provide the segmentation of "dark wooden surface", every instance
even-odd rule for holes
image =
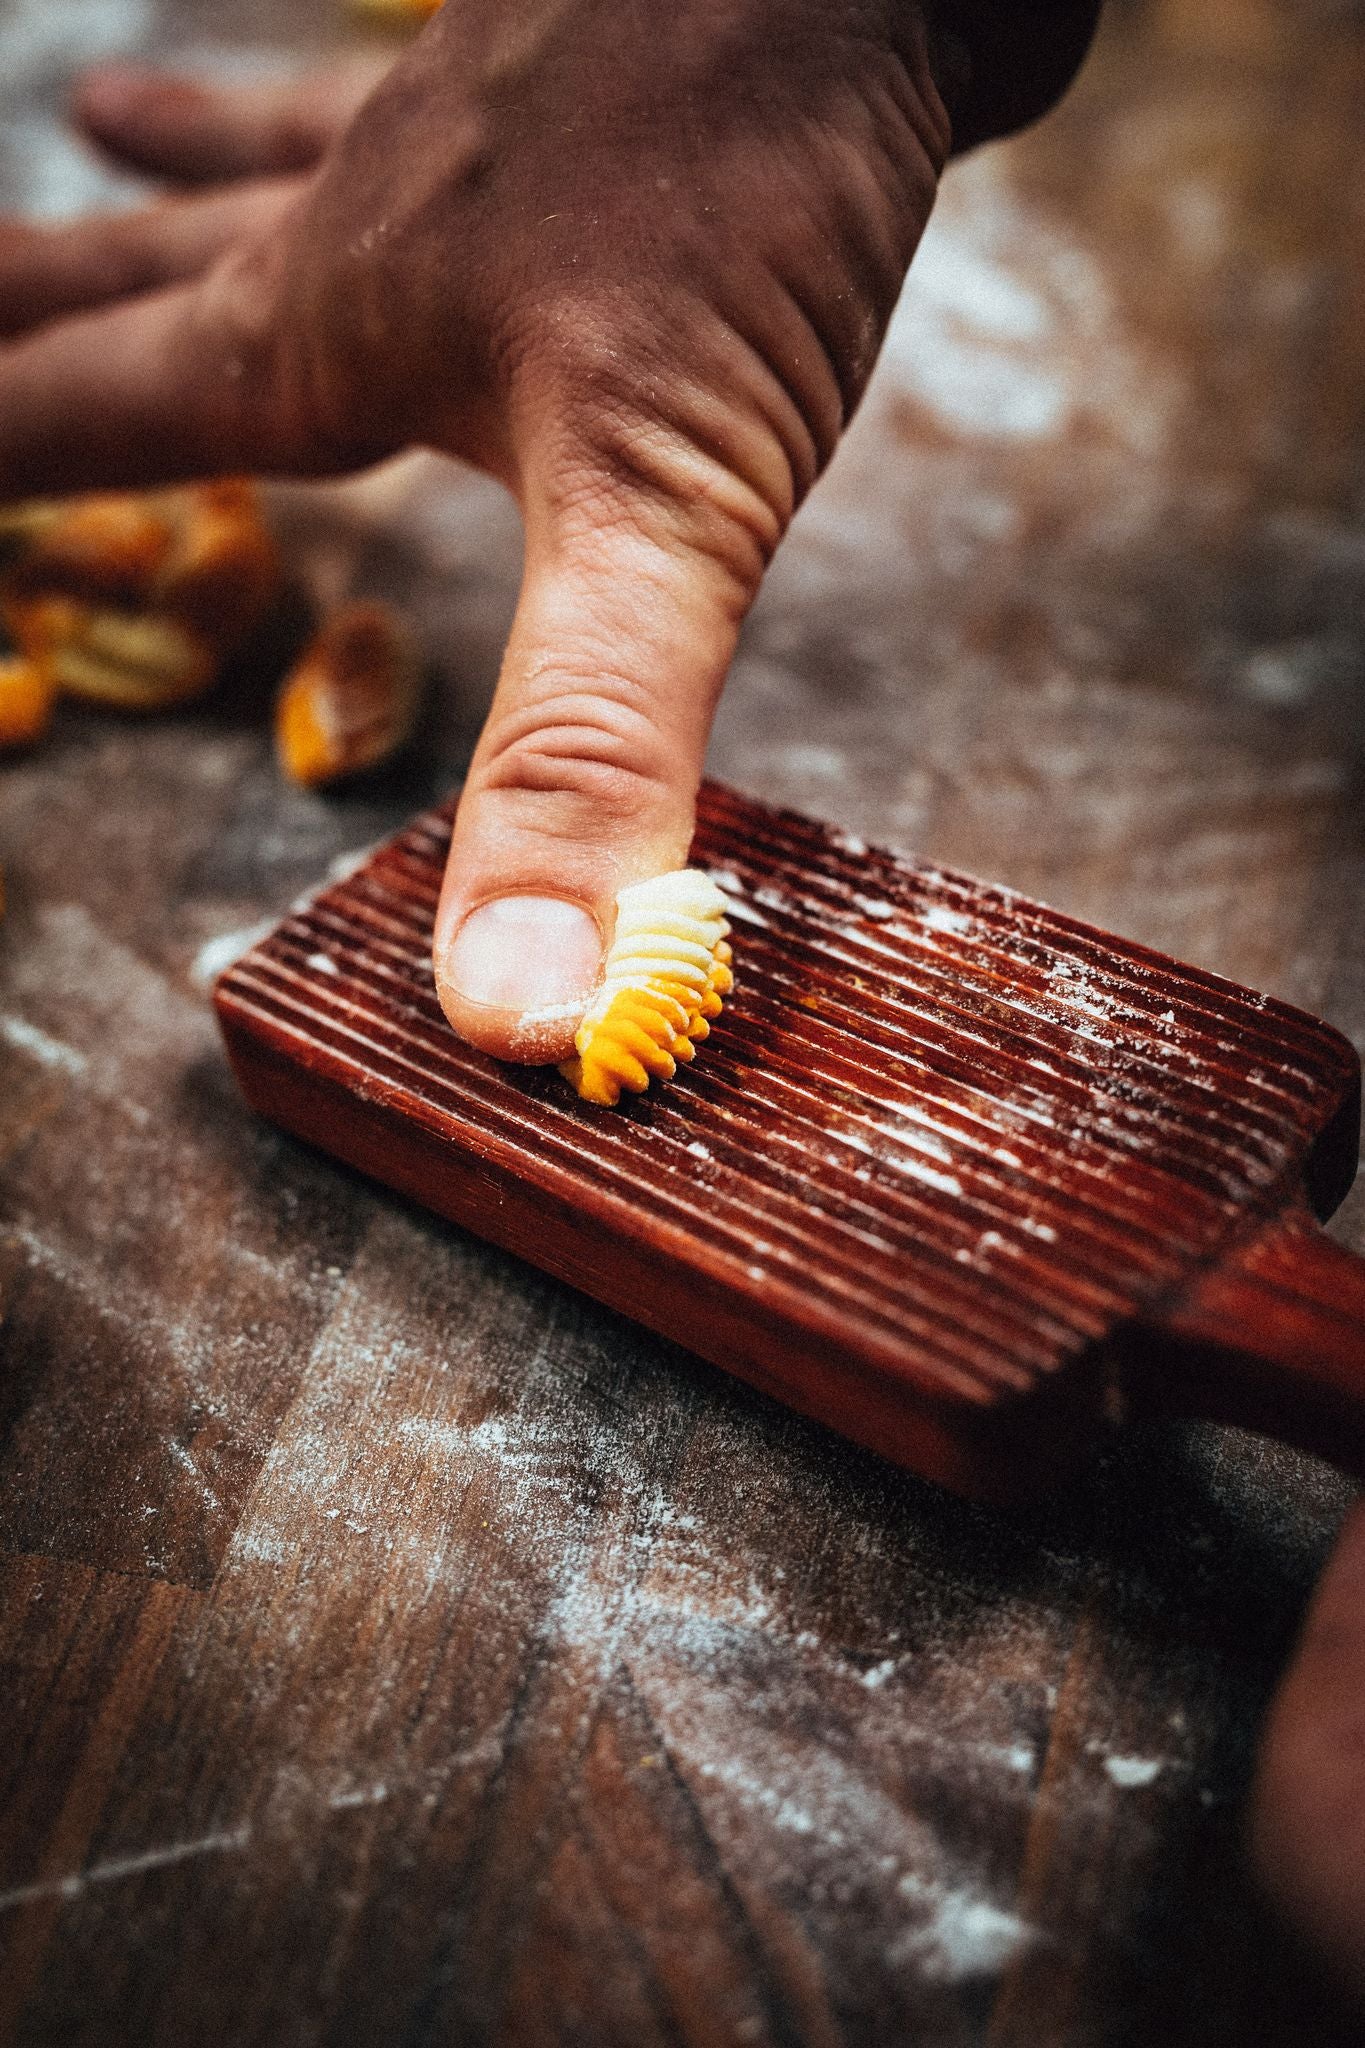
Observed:
[[[1239,1827],[1258,1720],[1349,1491],[1320,1465],[1210,1428],[1145,1427],[1048,1507],[1008,1516],[958,1505],[255,1123],[230,1084],[205,983],[248,931],[455,779],[486,699],[515,584],[516,526],[493,489],[418,470],[401,501],[282,500],[297,547],[410,605],[442,678],[419,756],[381,785],[334,802],[280,788],[252,693],[146,727],[69,711],[41,752],[1,770],[0,843],[12,904],[0,943],[0,1657],[0,2037],[21,2043],[976,2044],[1351,2044],[1361,2032],[1267,1926],[1240,1873]],[[1155,0],[1117,10],[1075,99],[1038,133],[954,171],[864,417],[771,576],[722,714],[712,759],[724,779],[1025,891],[1320,1013],[1365,1036],[1365,807],[1362,784],[1365,22],[1327,0]],[[62,207],[95,186],[57,144],[48,111],[70,65],[101,47],[317,48],[331,32],[325,1],[6,0],[0,11],[0,196]],[[1333,1228],[1365,1245],[1359,1190]]]
[[[1168,1372],[1180,1388],[1174,1411],[1248,1422],[1365,1477],[1365,1261],[1320,1235],[1309,1201],[1328,1215],[1354,1181],[1360,1146],[1360,1060],[1346,1039],[1306,1014],[1082,925],[1015,893],[855,842],[835,829],[707,781],[689,859],[725,887],[741,969],[695,1068],[609,1114],[580,1100],[555,1068],[505,1068],[453,1037],[437,1002],[430,949],[454,806],[421,815],[345,877],[305,900],[218,979],[213,995],[234,1072],[250,1105],[289,1131],[893,1461],[972,1498],[1013,1503],[1068,1481],[1135,1407],[1159,1413]],[[1188,1367],[1162,1325],[1196,1312],[1207,1405],[1191,1405]],[[1254,1238],[1260,1284],[1245,1310],[1238,1292]],[[1154,1338],[1135,1387],[1123,1367],[1144,1330]]]

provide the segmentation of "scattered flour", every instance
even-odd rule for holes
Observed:
[[[937,1171],[909,1153],[902,1152],[896,1156],[894,1163],[897,1169],[939,1193],[960,1197],[963,1193],[961,1182],[953,1175]]]
[[[1135,1789],[1144,1787],[1154,1782],[1164,1768],[1164,1760],[1118,1755],[1106,1757],[1104,1764],[1105,1772],[1114,1785],[1122,1789]]]
[[[0,1017],[0,1036],[13,1047],[27,1054],[44,1066],[65,1072],[74,1077],[84,1076],[88,1063],[84,1054],[17,1016]]]
[[[376,849],[375,842],[361,847],[346,850],[336,856],[328,863],[326,874],[328,884],[344,882],[362,867]],[[305,903],[311,900],[311,895],[302,899]]]
[[[858,859],[866,855],[869,849],[866,840],[851,832],[835,829],[830,834],[831,842],[836,848],[851,858]]]
[[[732,923],[739,922],[761,929],[770,929],[770,920],[747,899],[742,897],[727,897],[727,915]]]
[[[0,1913],[45,1898],[77,1899],[91,1886],[122,1880],[210,1854],[230,1853],[246,1848],[253,1831],[245,1825],[233,1831],[220,1832],[96,1864],[62,1878],[40,1881],[0,1893]]]
[[[201,946],[195,956],[190,969],[190,980],[200,989],[208,989],[224,971],[274,929],[277,919],[266,918],[240,929],[216,936]]]
[[[966,1888],[936,1888],[911,1875],[900,1880],[901,1895],[927,1910],[924,1918],[896,1942],[892,1953],[896,1962],[912,1964],[926,1980],[944,1983],[958,1983],[997,1972],[1015,1955],[1038,1940],[1038,1932],[1019,1916]]]
[[[965,935],[972,930],[972,921],[969,916],[940,904],[935,903],[929,905],[922,913],[922,922],[930,929],[938,932]]]
[[[1051,1243],[1056,1242],[1058,1233],[1054,1227],[1029,1216],[1020,1219],[1021,1228],[1027,1233],[1044,1242]]]
[[[381,1783],[373,1785],[335,1793],[327,1800],[331,1810],[347,1810],[386,1802],[389,1796],[389,1789],[387,1785]]]

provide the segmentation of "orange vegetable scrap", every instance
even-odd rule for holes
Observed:
[[[439,10],[444,0],[347,0],[352,12],[376,21],[392,24],[420,24]]]
[[[246,479],[226,479],[173,495],[179,516],[176,543],[158,578],[154,601],[221,650],[228,651],[256,624],[279,594],[282,578],[277,548],[263,515],[255,486]]]
[[[16,600],[56,592],[119,604],[144,603],[156,573],[173,545],[174,531],[167,515],[152,499],[125,494],[100,494],[51,505],[38,504],[21,510],[12,527],[20,548],[6,581]]]
[[[156,712],[203,696],[215,680],[219,662],[214,649],[190,629],[167,615],[95,608],[66,600],[45,600],[14,618],[13,627],[20,645],[46,663],[59,691],[90,702],[128,712]]]
[[[616,1106],[623,1091],[644,1092],[652,1079],[671,1079],[679,1063],[690,1061],[733,985],[725,897],[710,877],[697,870],[683,870],[627,887],[617,896],[615,933],[607,955],[602,983],[575,1036],[576,1056],[560,1068],[584,1100],[605,1106]]]
[[[214,683],[225,659],[273,600],[281,584],[278,557],[251,483],[231,481],[151,494],[99,494],[62,503],[24,507],[0,519],[0,544],[8,558],[0,578],[0,614],[20,650],[49,668],[58,689],[91,701],[133,711],[157,710],[200,695]]]
[[[49,723],[56,694],[56,686],[49,668],[21,654],[0,658],[0,749],[28,745],[40,738]]]
[[[276,755],[285,774],[302,786],[319,787],[376,767],[391,758],[410,737],[419,707],[421,670],[412,641],[396,615],[384,604],[357,601],[341,607],[326,622],[285,681],[275,710]]]

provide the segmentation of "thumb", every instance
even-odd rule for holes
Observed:
[[[599,975],[619,889],[685,863],[709,729],[742,618],[761,577],[762,557],[754,542],[723,553],[614,506],[608,488],[569,519],[538,519],[529,507],[523,592],[493,703],[460,802],[436,927],[435,970],[440,999],[452,1024],[470,1043],[501,1058],[536,1062],[564,1058]]]

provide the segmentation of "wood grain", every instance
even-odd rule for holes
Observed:
[[[0,1973],[8,2039],[26,2048],[371,2048],[375,2045],[867,2048],[1359,2048],[1360,2025],[1282,1942],[1247,1888],[1239,1844],[1258,1723],[1350,1490],[1322,1465],[1228,1430],[1139,1425],[1051,1502],[1002,1514],[962,1505],[269,1128],[244,1109],[223,1061],[205,987],[212,971],[322,879],[456,785],[488,697],[515,593],[519,535],[498,489],[427,463],[404,510],[378,523],[352,495],[276,490],[273,513],[297,558],[359,556],[357,587],[400,603],[439,672],[430,718],[411,761],[379,784],[325,800],[279,787],[270,759],[265,672],[192,714],[139,726],[67,707],[43,748],[0,767],[0,1315]],[[1290,0],[1116,0],[1077,94],[1031,135],[955,167],[875,381],[840,455],[778,557],[725,695],[712,762],[722,780],[939,865],[985,876],[1320,1015],[1365,1045],[1365,546],[1363,542],[1365,30],[1357,11]],[[68,206],[109,188],[59,127],[70,70],[89,52],[276,62],[329,44],[338,18],[318,0],[85,0],[0,9],[0,205]],[[1342,1246],[1365,1250],[1365,1189],[1331,1225]]]

